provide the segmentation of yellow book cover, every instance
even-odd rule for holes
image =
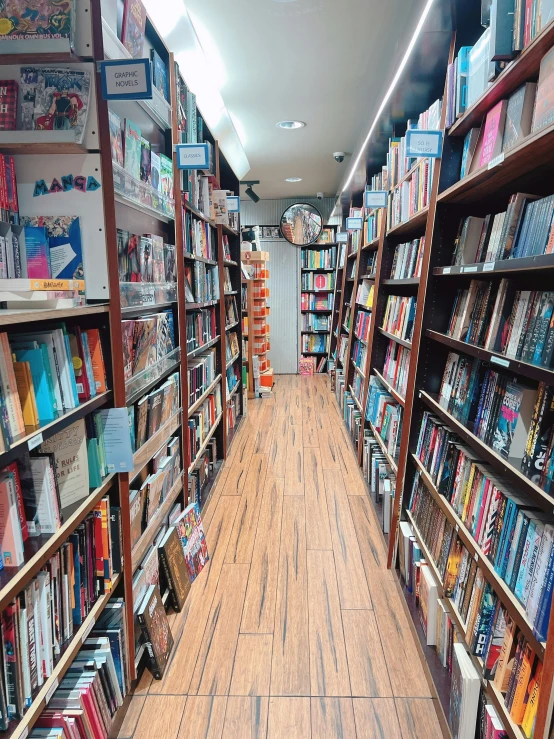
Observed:
[[[444,593],[446,597],[450,597],[453,591],[458,573],[461,559],[462,545],[460,540],[456,537],[454,537],[452,542],[448,559],[444,582]]]
[[[506,628],[504,638],[499,657],[494,679],[494,683],[501,692],[505,693],[508,686],[509,677],[511,670],[508,669],[511,660],[515,651],[515,623],[506,612]]]
[[[466,642],[470,645],[474,637],[474,627],[478,612],[481,604],[483,589],[485,581],[481,570],[478,570],[475,578],[468,612],[469,614],[466,629]]]
[[[28,362],[15,362],[13,363],[18,393],[20,400],[23,416],[25,426],[32,427],[38,426],[39,420],[33,383],[30,370],[30,366]]]
[[[516,724],[521,724],[524,718],[526,706],[525,699],[527,695],[527,690],[529,685],[533,664],[535,657],[533,650],[529,644],[525,643],[523,650],[523,655],[520,668],[517,677],[517,685],[515,689],[510,715]]]
[[[464,487],[462,516],[461,517],[463,521],[466,521],[468,507],[471,496],[471,492],[476,469],[475,463],[471,463],[468,477]]]
[[[527,700],[525,712],[521,727],[527,738],[532,739],[537,712],[543,665],[539,660],[536,668],[535,673],[529,684],[527,695]]]

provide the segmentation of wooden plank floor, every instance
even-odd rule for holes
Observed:
[[[153,681],[146,672],[136,690],[117,739],[348,739],[440,739],[442,734],[416,645],[391,572],[387,571],[385,550],[354,454],[326,377],[278,376],[272,399],[249,401],[249,413],[238,432],[204,517],[211,560],[194,584],[184,611],[170,618],[176,645],[163,681]]]

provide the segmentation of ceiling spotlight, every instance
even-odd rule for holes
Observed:
[[[245,194],[255,203],[259,203],[260,197],[253,191],[252,187],[255,185],[260,184],[260,181],[241,181],[240,185],[241,184],[246,186]]]
[[[302,178],[296,177],[290,177],[285,179],[285,181],[290,183],[294,183],[302,181]]]
[[[289,130],[297,129],[305,127],[307,125],[301,121],[290,120],[286,120],[276,123],[277,127]]]

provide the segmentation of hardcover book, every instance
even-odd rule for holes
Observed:
[[[533,119],[532,132],[538,131],[550,125],[554,120],[554,47],[543,58],[541,62],[535,102],[535,109]]]
[[[137,614],[144,638],[150,662],[150,669],[154,678],[159,680],[163,677],[173,644],[173,639],[158,586],[154,584],[149,587],[139,608]]]
[[[109,125],[112,161],[122,167],[124,166],[123,141],[121,123],[120,118],[111,110],[109,110]]]
[[[167,67],[161,58],[153,48],[151,53],[153,84],[156,88],[163,96],[166,101],[169,102],[169,84]]]
[[[48,240],[48,248],[51,272],[50,276],[54,279],[85,280],[81,235],[80,220],[79,216],[33,216],[21,218],[23,226],[38,227],[45,230]],[[28,253],[27,236],[27,227],[25,233],[25,244]]]
[[[508,104],[506,100],[502,100],[489,111],[487,115],[484,129],[483,142],[479,163],[480,167],[486,166],[489,162],[500,154],[502,150],[502,142],[505,124],[507,106]]]
[[[15,40],[34,38],[48,39],[71,38],[74,25],[74,4],[72,0],[61,3],[51,0],[36,0],[30,5],[19,0],[5,0],[0,9],[0,27],[2,31],[0,35],[0,42]]]
[[[146,19],[146,10],[141,0],[125,0],[124,3],[122,27],[121,40],[123,44],[133,58],[140,58],[143,53]]]
[[[14,80],[4,80],[0,82],[0,130],[16,130],[18,91],[18,83]]]
[[[134,125],[132,121],[125,119],[125,137],[124,160],[124,168],[136,180],[140,180],[141,146],[141,132],[139,128]]]
[[[62,431],[52,436],[41,444],[39,452],[53,454],[55,462],[55,470],[62,510],[86,498],[89,493],[89,479],[86,429],[85,420],[81,419]]]
[[[512,94],[508,101],[502,147],[502,152],[507,152],[512,148],[530,133],[531,129],[535,99],[537,87],[536,83],[526,83]]]
[[[185,557],[188,574],[191,583],[194,581],[209,559],[209,556],[198,502],[194,502],[187,507],[175,522],[175,526],[180,539]]]
[[[173,608],[176,612],[180,612],[183,607],[190,588],[190,583],[188,572],[181,542],[175,527],[172,526],[166,533],[159,546],[159,554],[163,578],[169,591],[171,604]]]

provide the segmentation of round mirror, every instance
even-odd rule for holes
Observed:
[[[293,245],[302,246],[307,246],[317,241],[323,229],[323,220],[320,212],[312,205],[304,203],[297,203],[286,209],[281,218],[281,231],[284,238]]]

